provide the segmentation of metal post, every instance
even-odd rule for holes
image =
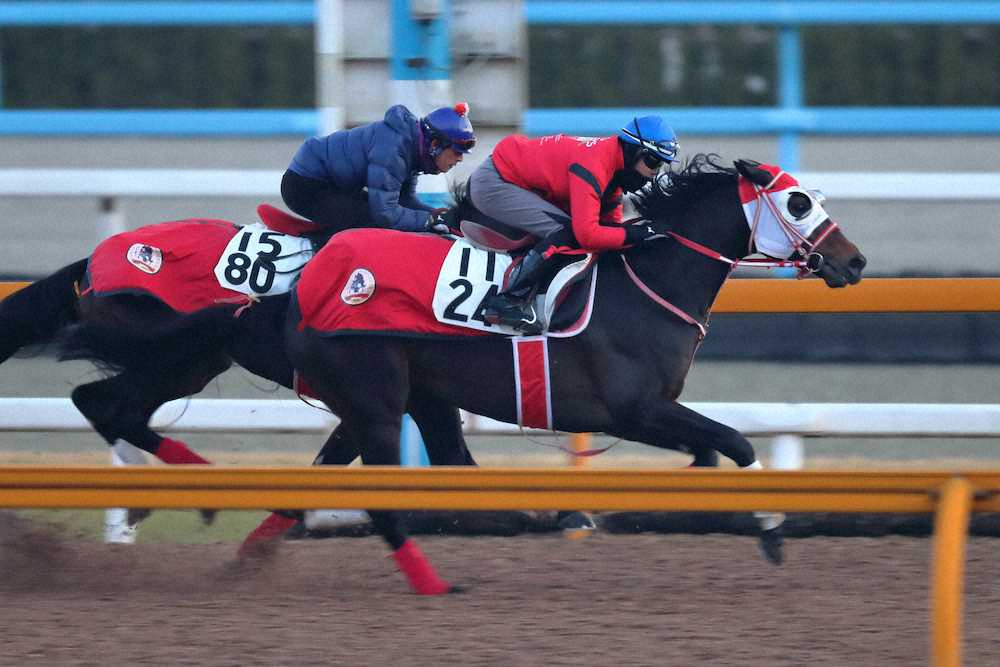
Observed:
[[[771,458],[770,467],[779,470],[801,470],[804,466],[804,451],[802,437],[786,434],[775,437],[771,443]]]
[[[135,542],[136,536],[136,528],[128,523],[128,511],[123,508],[108,508],[105,514],[105,522],[104,539],[106,543],[131,544]],[[113,466],[138,465],[148,464],[146,458],[142,451],[125,441],[119,440],[110,449],[111,462]]]
[[[433,109],[451,103],[449,14],[451,0],[392,0],[392,49],[390,65],[392,103],[404,105],[420,117]],[[448,184],[444,175],[422,175],[420,179],[419,197],[427,204],[435,207],[448,205]]]
[[[779,80],[778,85],[779,95],[778,103],[782,111],[801,111],[803,106],[802,79],[802,61],[801,36],[799,28],[795,26],[783,26],[779,29],[778,68]],[[793,171],[800,169],[800,147],[798,129],[788,128],[781,131],[779,138],[779,162],[784,170]]]
[[[118,208],[116,199],[111,196],[100,197],[99,212],[96,233],[98,243],[113,235],[126,231],[126,225],[124,215]]]
[[[344,15],[343,0],[316,0],[315,46],[316,54],[317,97],[319,131],[322,136],[346,127],[344,55]]]
[[[412,418],[408,415],[404,415],[401,432],[400,453],[400,459],[403,466],[416,467],[429,466],[429,459],[419,430]]]
[[[588,433],[574,433],[570,435],[571,448],[576,455],[570,455],[571,463],[574,467],[585,467],[587,464],[587,458],[578,455],[578,454],[589,449],[592,439],[592,435]]]
[[[971,482],[962,478],[952,478],[943,485],[935,517],[931,596],[932,619],[931,624],[932,662],[933,667],[960,667],[962,663],[962,642],[963,584],[965,564],[965,554],[973,492]]]

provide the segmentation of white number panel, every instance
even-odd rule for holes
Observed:
[[[508,328],[485,323],[482,318],[483,306],[486,298],[500,290],[505,272],[512,262],[511,258],[505,254],[474,248],[461,240],[453,244],[441,268],[435,290],[433,308],[436,319],[444,323],[498,333],[508,333],[512,331]]]
[[[311,242],[305,238],[291,236],[270,230],[260,222],[242,227],[227,246],[215,268],[215,274],[221,286],[244,294],[261,296],[287,293],[304,266],[314,253]]]

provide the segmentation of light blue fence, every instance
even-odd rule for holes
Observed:
[[[531,134],[562,132],[581,134],[612,134],[633,113],[655,113],[665,116],[681,134],[776,134],[779,138],[779,161],[790,170],[799,169],[799,141],[801,134],[1000,134],[1000,108],[809,108],[804,105],[800,26],[811,24],[939,24],[1000,23],[1000,2],[993,0],[858,0],[854,1],[798,0],[687,1],[677,0],[524,0],[524,16],[529,25],[568,25],[747,24],[776,26],[779,32],[778,55],[778,105],[774,107],[680,108],[565,108],[527,109],[521,118],[525,131]]]
[[[633,109],[599,108],[526,109],[521,117],[524,130],[531,134],[566,132],[585,134],[611,134],[632,113],[660,113],[669,118],[677,130],[685,134],[772,134],[778,136],[780,162],[790,170],[799,167],[799,140],[802,134],[1000,134],[1000,108],[811,108],[804,105],[800,26],[815,24],[1000,24],[1000,0],[861,0],[836,2],[829,0],[523,0],[523,18],[530,25],[571,24],[752,24],[778,27],[778,104],[774,107],[674,108]],[[311,109],[280,110],[178,110],[64,111],[60,110],[0,111],[0,134],[78,134],[235,135],[314,134],[318,128],[318,115]],[[117,1],[106,0],[46,1],[0,1],[0,26],[99,25],[311,24],[316,19],[315,0]]]
[[[0,135],[136,135],[253,136],[290,134],[304,136],[316,134],[320,123],[316,109],[197,110],[193,109],[161,110],[44,110],[0,110]],[[179,0],[173,1],[119,0],[62,0],[18,1],[0,1],[0,26],[76,26],[91,25],[114,26],[158,25],[163,26],[192,25],[311,25],[316,21],[315,0]]]

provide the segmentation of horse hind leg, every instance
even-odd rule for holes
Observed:
[[[149,422],[157,409],[167,401],[199,392],[209,380],[224,369],[216,365],[208,364],[186,373],[180,373],[169,382],[159,383],[152,378],[138,378],[128,370],[118,375],[76,387],[70,396],[74,404],[110,446],[115,447],[119,441],[124,441],[155,456],[167,464],[206,464],[211,463],[182,441],[163,436],[149,428]],[[129,524],[135,524],[148,517],[151,512],[141,508],[129,512]],[[202,508],[199,512],[204,524],[208,525],[214,522],[216,510]]]
[[[402,419],[409,394],[409,368],[407,356],[402,348],[383,339],[375,340],[357,337],[323,338],[310,332],[297,330],[297,318],[292,316],[286,331],[289,357],[321,400],[335,413],[341,416],[343,424],[358,440],[364,465],[400,465],[399,443]],[[394,510],[369,510],[373,525],[392,550],[394,560],[415,593],[422,595],[440,595],[459,590],[442,579],[408,533],[402,513]]]

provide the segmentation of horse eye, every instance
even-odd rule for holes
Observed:
[[[812,201],[806,194],[799,192],[794,192],[789,197],[787,207],[789,212],[794,218],[798,220],[807,216],[811,210],[812,206]]]

